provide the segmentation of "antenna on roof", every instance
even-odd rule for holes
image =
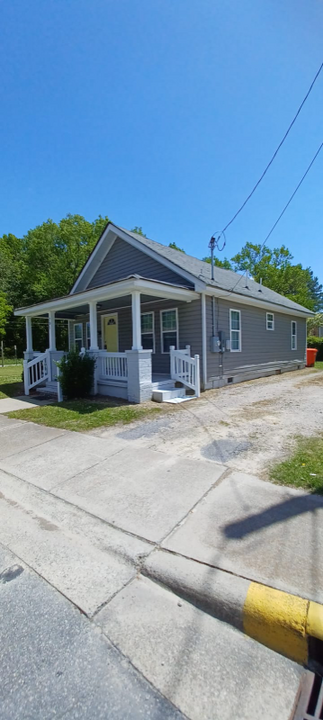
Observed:
[[[225,236],[223,232],[215,232],[211,238],[209,243],[209,247],[211,250],[211,279],[214,280],[214,249],[217,248],[219,252],[222,252],[223,250],[226,245],[226,240]],[[222,237],[222,247],[220,247],[220,241]]]

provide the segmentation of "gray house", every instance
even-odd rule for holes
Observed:
[[[58,391],[56,360],[63,354],[56,350],[55,318],[66,319],[69,330],[69,346],[87,350],[96,356],[96,364],[94,392],[122,398],[139,403],[149,399],[178,401],[188,398],[187,392],[198,396],[201,389],[215,388],[231,383],[304,367],[306,348],[306,319],[313,314],[309,310],[242,275],[215,266],[213,279],[209,264],[109,223],[105,229],[68,295],[15,311],[16,315],[26,317],[27,345],[24,364],[26,393],[37,386],[43,391]],[[49,349],[41,354],[34,351],[32,341],[32,317],[45,317],[49,318]]]

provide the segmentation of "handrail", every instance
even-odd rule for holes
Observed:
[[[190,357],[186,350],[175,350],[175,346],[170,346],[170,364],[171,378],[176,381],[180,382],[195,391],[195,396],[200,397],[200,378],[199,355],[195,355],[194,357]]]
[[[114,380],[127,381],[128,377],[128,366],[126,353],[122,353],[118,352],[112,353],[105,351],[101,351],[98,355],[98,360],[100,364],[100,368],[99,373],[102,378]]]
[[[49,362],[50,362],[47,351],[41,354],[29,361],[25,360],[23,365],[24,367],[24,386],[25,394],[28,395],[30,390],[43,382],[48,379],[49,375]]]

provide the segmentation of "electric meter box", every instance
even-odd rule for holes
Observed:
[[[217,336],[211,336],[210,341],[210,351],[213,353],[219,353],[220,351],[220,344],[219,337]]]

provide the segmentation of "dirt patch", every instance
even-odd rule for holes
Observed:
[[[241,420],[252,420],[263,417],[267,414],[267,411],[270,407],[271,411],[270,414],[275,414],[274,406],[276,402],[270,399],[266,399],[264,400],[257,401],[248,406],[239,409],[238,413]]]
[[[270,469],[275,462],[286,458],[295,446],[295,435],[312,436],[323,430],[323,411],[322,394],[318,389],[318,385],[322,386],[323,372],[305,369],[208,391],[202,394],[200,399],[175,406],[177,412],[166,412],[156,417],[150,416],[145,421],[128,424],[127,428],[103,429],[94,433],[108,437],[116,435],[135,447],[147,447],[167,454],[224,463],[228,467],[268,479]]]
[[[323,372],[313,371],[318,374],[313,375],[309,378],[305,379],[298,383],[297,387],[301,388],[307,385],[316,385],[323,386]]]

